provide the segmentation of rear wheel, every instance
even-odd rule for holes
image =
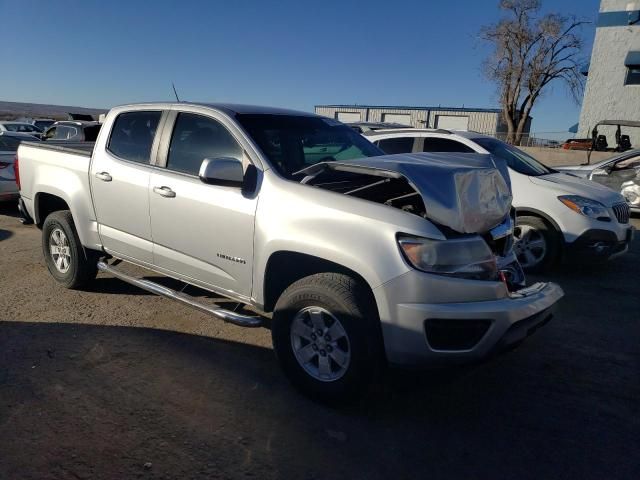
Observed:
[[[84,249],[77,234],[71,213],[67,210],[52,212],[44,221],[42,233],[42,247],[46,264],[51,275],[61,284],[67,288],[74,289],[82,287],[94,279],[97,273],[97,267],[98,253]]]
[[[559,232],[540,218],[531,216],[518,216],[514,236],[514,251],[523,269],[529,272],[538,272],[543,271],[551,267],[557,259],[560,251],[560,239]]]
[[[332,273],[322,273],[303,278],[291,285],[280,297],[275,308],[272,326],[272,336],[275,352],[287,377],[299,389],[313,398],[330,403],[344,403],[361,395],[379,371],[382,364],[382,344],[378,318],[369,295],[360,283],[347,275]]]

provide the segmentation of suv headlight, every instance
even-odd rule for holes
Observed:
[[[497,279],[497,268],[496,259],[486,242],[480,237],[470,237],[442,240],[436,240],[406,235],[398,235],[398,243],[402,252],[408,263],[417,269],[428,273],[480,280]]]
[[[582,215],[599,220],[609,221],[611,218],[607,209],[603,204],[597,201],[576,195],[567,195],[565,196],[559,196],[558,199],[566,206],[572,210]]]

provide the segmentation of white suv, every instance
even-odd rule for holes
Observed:
[[[630,214],[628,205],[620,194],[599,184],[556,171],[543,165],[523,151],[497,139],[473,132],[460,131],[411,129],[367,131],[364,136],[389,154],[403,153],[434,152],[483,153],[505,161],[509,168],[513,194],[513,204],[517,212],[517,222],[515,251],[523,268],[530,271],[540,271],[553,264],[562,257],[584,258],[606,260],[625,253],[633,236],[634,229],[629,223]]]

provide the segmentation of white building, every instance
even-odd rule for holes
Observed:
[[[597,122],[605,120],[621,120],[640,121],[640,0],[601,0],[594,43],[580,118],[578,136],[584,138],[591,138],[591,131]],[[640,128],[623,128],[621,133],[629,135],[633,146],[640,147]],[[598,129],[600,134],[606,134],[609,147],[616,147],[615,127],[603,127]]]

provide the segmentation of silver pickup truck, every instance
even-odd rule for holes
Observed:
[[[22,215],[42,228],[44,257],[52,277],[67,288],[81,288],[101,270],[152,292],[177,300],[239,326],[271,328],[275,352],[288,378],[305,393],[327,401],[340,401],[361,393],[384,364],[429,365],[477,361],[517,343],[551,318],[553,308],[564,292],[553,283],[538,283],[525,288],[523,274],[512,252],[511,198],[506,169],[486,154],[413,154],[388,156],[350,128],[333,120],[301,112],[249,106],[176,103],[154,103],[116,107],[109,112],[95,144],[24,144],[19,147],[16,164]],[[227,297],[262,314],[246,314],[247,310],[226,310],[146,280],[123,273],[115,266],[122,260]]]

